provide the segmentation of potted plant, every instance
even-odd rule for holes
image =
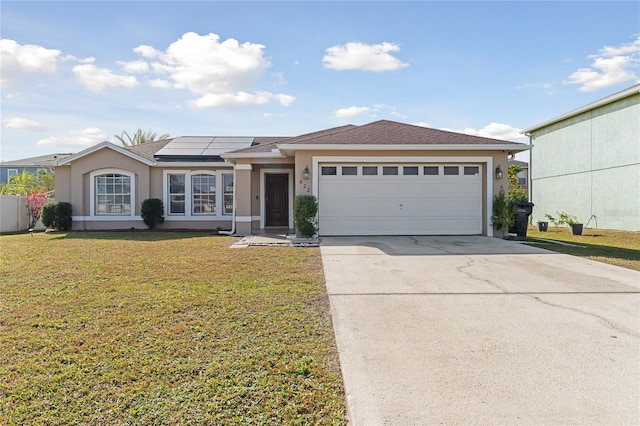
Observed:
[[[537,230],[540,232],[547,232],[549,222],[545,221],[537,221]]]
[[[557,231],[557,229],[559,225],[558,219],[557,219],[549,214],[545,214],[545,218],[554,225]]]
[[[570,229],[572,235],[581,235],[583,230],[583,224],[577,220],[576,216],[567,214],[568,213],[558,213],[559,216],[558,223],[568,225]]]

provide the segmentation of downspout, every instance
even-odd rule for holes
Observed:
[[[530,202],[533,202],[532,181],[532,148],[533,146],[532,141],[532,137],[531,133],[525,133],[526,136],[528,136],[530,149],[529,150],[529,163],[527,176],[528,186],[528,197]]]
[[[236,173],[236,168],[234,163],[233,174],[234,179],[233,184],[233,202],[232,225],[232,229],[229,231],[219,231],[219,234],[232,236],[230,235],[235,235],[236,229]],[[223,197],[224,199],[224,195],[223,193]]]

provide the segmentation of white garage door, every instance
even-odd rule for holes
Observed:
[[[383,165],[379,164],[319,164],[319,233],[326,236],[335,235],[469,235],[482,233],[482,178],[480,165],[456,164]]]

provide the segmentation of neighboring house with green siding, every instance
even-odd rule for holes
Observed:
[[[543,220],[545,213],[565,212],[577,216],[578,220],[592,227],[617,230],[640,231],[640,83],[629,88],[522,131],[530,138],[531,149],[530,170],[530,183],[531,199],[535,206],[532,217],[533,221]]]

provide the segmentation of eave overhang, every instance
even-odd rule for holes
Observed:
[[[238,159],[270,159],[285,158],[288,156],[280,150],[274,150],[266,152],[247,152],[225,153],[220,155],[224,160],[234,165]]]

